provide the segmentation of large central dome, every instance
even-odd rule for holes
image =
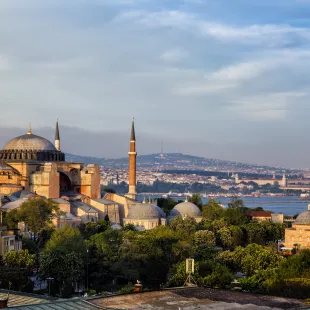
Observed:
[[[22,150],[43,151],[56,151],[55,147],[51,142],[44,138],[33,134],[31,133],[32,134],[27,134],[20,136],[17,137],[11,140],[4,146],[3,150]]]
[[[24,135],[19,136],[9,141],[0,152],[0,160],[9,161],[31,160],[42,161],[65,161],[65,154],[60,151],[48,140],[42,137],[32,134],[31,128],[29,128],[28,133]]]

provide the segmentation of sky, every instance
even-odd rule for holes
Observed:
[[[310,97],[310,0],[81,0],[0,0],[0,141],[1,145],[18,134],[26,133],[29,121],[35,134],[41,134],[53,141],[55,122],[58,117],[61,126],[62,150],[82,155],[109,157],[123,157],[127,155],[132,115],[135,119],[138,154],[160,153],[161,140],[165,152],[180,152],[188,154],[253,163],[291,167],[309,167]]]

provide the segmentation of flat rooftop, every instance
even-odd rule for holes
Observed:
[[[104,308],[114,309],[165,310],[163,309],[172,310],[201,310],[205,309],[224,310],[242,309],[255,310],[274,309],[272,310],[283,309],[306,309],[306,307],[298,300],[269,296],[223,290],[219,289],[201,288],[186,288],[184,289],[167,290],[124,295],[114,296],[103,298],[88,299],[88,302]]]
[[[48,300],[46,297],[38,298],[38,296],[27,294],[11,294],[8,309],[24,310],[46,310],[50,309],[57,310],[93,310],[100,309],[111,310],[113,309],[118,310],[125,309],[130,310],[134,309],[141,310],[229,310],[241,309],[246,310],[269,310],[292,309],[310,309],[299,300],[239,292],[218,289],[202,288],[177,288],[168,290],[144,292],[135,294],[117,295],[105,297],[101,296],[96,297],[55,300]]]

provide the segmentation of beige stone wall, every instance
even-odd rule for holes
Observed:
[[[88,196],[91,198],[101,198],[100,185],[100,173],[99,166],[97,165],[88,165],[87,168],[81,171],[81,194]]]
[[[271,217],[271,221],[275,223],[283,223],[284,221],[284,214],[272,214]]]
[[[133,200],[127,197],[116,194],[111,193],[107,193],[105,196],[106,199],[111,200],[117,202],[120,206],[119,205],[120,218],[121,222],[122,220],[122,219],[127,217],[128,215],[128,210],[130,206],[136,204],[136,201]]]
[[[7,185],[9,186],[4,185],[0,185],[0,194],[3,195],[10,195],[22,189],[23,189],[23,187],[18,185]]]
[[[124,225],[131,224],[132,224],[135,226],[142,226],[146,229],[144,230],[149,230],[157,227],[160,225],[165,225],[166,223],[166,219],[160,219],[144,220],[140,220],[126,219],[126,218],[122,221],[124,221]]]
[[[73,227],[78,227],[81,223],[81,219],[79,218],[75,218],[74,220],[70,220],[59,218],[55,218],[52,220],[52,224],[53,224],[55,228],[61,228],[65,225],[67,225]]]
[[[81,221],[81,222],[85,223],[92,222],[97,222],[98,220],[98,213],[88,213],[83,210],[80,208],[72,208],[71,210],[74,215],[80,217]]]
[[[35,192],[39,195],[44,196],[47,198],[58,198],[60,194],[59,187],[59,173],[57,170],[57,163],[46,163],[39,169],[41,170],[30,174],[29,179],[29,189],[31,192]]]
[[[271,217],[265,217],[257,216],[253,216],[252,219],[252,221],[258,222],[269,221],[271,220]]]
[[[0,183],[6,183],[19,185],[30,191],[37,193],[48,198],[59,198],[59,172],[62,172],[68,176],[71,182],[73,190],[79,192],[92,198],[101,198],[100,187],[100,171],[98,165],[88,165],[85,169],[83,163],[57,162],[47,163],[35,161],[17,161],[15,162],[6,162],[19,172],[22,176],[12,176],[12,179],[8,181],[7,177],[0,175]],[[9,194],[12,192],[5,188],[5,194]]]
[[[20,185],[21,183],[21,176],[17,175],[15,175],[11,173],[8,176],[7,172],[6,174],[0,174],[0,184],[7,184]]]
[[[293,223],[292,228],[289,228],[285,229],[285,247],[292,248],[294,248],[294,244],[299,244],[301,249],[303,249],[310,248],[310,225],[300,225],[294,224]]]
[[[40,167],[42,163],[38,162],[24,162],[20,161],[22,162],[7,162],[7,164],[11,166],[18,171],[21,175],[21,185],[27,190],[29,190],[29,176],[32,172],[36,171],[38,167]]]
[[[109,219],[109,220],[112,224],[115,223],[120,223],[119,206],[117,203],[113,204],[104,204],[96,201],[92,199],[90,199],[89,202],[90,205],[95,208],[98,212],[99,221],[100,220],[104,220],[106,214],[108,215]]]

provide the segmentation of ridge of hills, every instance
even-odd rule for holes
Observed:
[[[137,157],[137,168],[147,168],[169,169],[202,170],[210,170],[227,171],[231,172],[235,171],[254,170],[258,172],[261,171],[262,173],[273,170],[276,173],[289,172],[293,172],[293,170],[280,167],[273,167],[262,165],[243,163],[232,161],[207,158],[196,156],[179,153],[166,153],[162,154],[158,153],[157,154],[139,155]],[[128,157],[118,158],[102,158],[87,156],[77,155],[66,153],[66,161],[84,162],[86,164],[98,164],[108,168],[124,168],[128,167]]]

